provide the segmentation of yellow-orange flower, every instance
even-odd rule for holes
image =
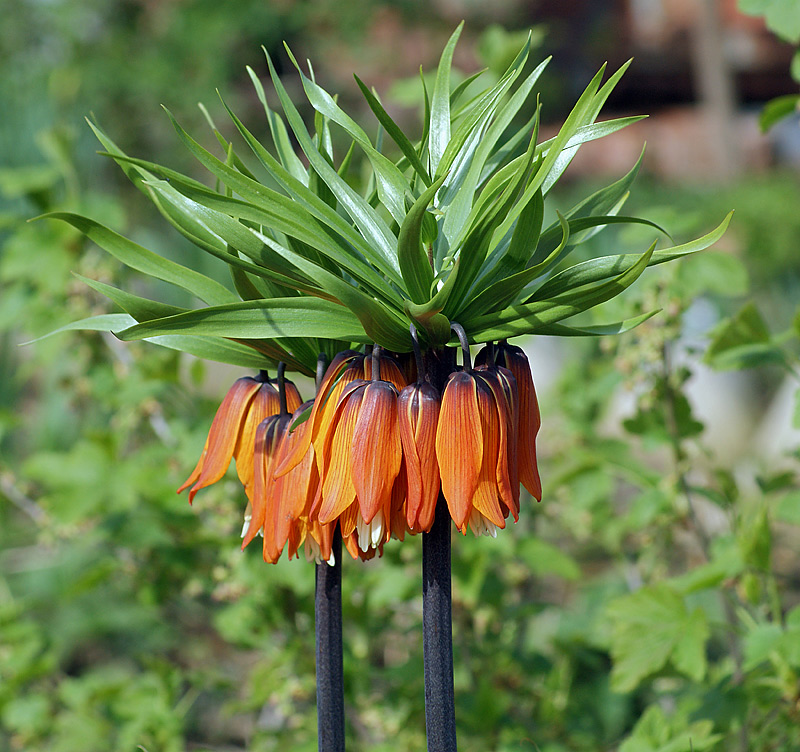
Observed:
[[[542,496],[541,480],[539,476],[535,441],[541,424],[539,407],[527,356],[522,349],[502,341],[496,348],[496,360],[499,366],[503,366],[513,374],[517,385],[519,401],[519,432],[518,441],[519,475],[520,480],[533,497],[540,501]]]
[[[392,359],[375,352],[372,357],[372,380],[357,378],[347,383],[341,391],[335,406],[331,409],[332,396],[328,400],[314,447],[320,472],[320,488],[309,517],[324,525],[338,522],[348,550],[366,554],[380,547],[391,535],[402,536],[405,532],[405,518],[403,508],[405,501],[405,477],[403,470],[403,456],[397,417],[397,383],[404,387],[404,377]]]
[[[190,504],[199,490],[216,482],[224,476],[233,457],[236,461],[237,473],[249,499],[252,498],[254,476],[253,469],[253,451],[257,426],[267,417],[278,412],[280,403],[278,390],[263,371],[257,378],[244,377],[237,380],[225,396],[214,418],[201,456],[195,468],[185,483],[178,490],[178,494],[190,486],[189,498]],[[287,403],[293,411],[301,402],[297,389],[291,382],[286,382]]]
[[[428,531],[433,523],[436,505],[441,484],[435,444],[440,410],[439,392],[428,382],[418,382],[407,386],[400,392],[398,399],[398,424],[402,446],[407,480],[407,499],[406,518],[408,529],[416,533]]]
[[[301,423],[296,432],[288,429],[312,403],[304,403],[291,415],[285,413],[269,417],[258,428],[255,446],[255,484],[250,519],[246,521],[242,547],[246,547],[259,532],[263,537],[263,553],[265,561],[275,563],[288,543],[289,559],[297,555],[299,548],[307,538],[309,531],[314,540],[309,540],[307,547],[314,558],[331,559],[330,547],[331,535],[325,535],[318,525],[309,527],[308,512],[317,490],[318,480],[313,450],[311,445],[302,461],[283,476],[275,477],[274,468],[302,437],[303,432],[308,429],[308,423]]]

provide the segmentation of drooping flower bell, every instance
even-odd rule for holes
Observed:
[[[400,538],[405,532],[405,479],[401,472],[403,468],[403,456],[397,417],[398,386],[405,386],[402,374],[396,364],[376,347],[371,357],[371,379],[355,378],[342,388],[336,403],[332,404],[335,386],[328,397],[321,388],[317,400],[327,400],[320,414],[320,426],[314,446],[320,475],[320,486],[309,516],[310,521],[325,525],[338,522],[348,550],[371,557],[393,533]],[[330,375],[334,362],[324,380],[331,384]]]
[[[441,484],[439,468],[436,456],[436,438],[440,409],[440,396],[438,391],[426,378],[416,334],[413,324],[411,328],[417,362],[417,381],[404,387],[398,396],[398,422],[406,474],[407,490],[406,522],[409,530],[415,533],[429,531],[433,522]]]
[[[477,534],[494,535],[497,527],[503,528],[509,512],[517,519],[519,507],[519,472],[518,459],[519,415],[516,379],[510,371],[487,361],[486,355],[476,369],[471,368],[467,338],[462,328],[454,323],[453,328],[461,339],[463,352],[463,368],[450,375],[444,390],[436,435],[436,452],[441,478],[441,486],[452,518],[459,529],[465,533],[468,526]]]
[[[292,415],[288,410],[286,382],[283,376],[283,368],[279,367],[278,380],[280,407],[279,413],[266,418],[257,428],[254,449],[254,487],[250,516],[246,516],[242,548],[246,547],[259,533],[263,538],[263,559],[275,564],[288,542],[289,558],[293,558],[309,532],[308,511],[319,484],[311,446],[299,463],[283,476],[276,477],[274,470],[282,459],[303,436],[309,425],[301,422],[297,431],[290,431],[291,427],[312,405],[311,401],[298,406]],[[318,541],[316,548],[318,553],[321,547]],[[331,558],[328,550],[326,558]]]
[[[495,347],[495,361],[498,366],[511,372],[516,382],[519,400],[518,412],[519,420],[518,454],[519,462],[519,479],[532,496],[540,502],[542,497],[541,481],[538,470],[536,448],[536,437],[541,425],[540,411],[527,356],[521,348],[502,341]]]
[[[190,504],[198,491],[220,480],[228,469],[232,457],[236,462],[237,474],[245,489],[248,499],[252,498],[254,481],[253,462],[257,427],[267,417],[279,412],[280,402],[279,392],[265,370],[255,377],[245,377],[238,379],[227,393],[215,415],[199,461],[186,482],[178,489],[178,494],[190,486],[189,497]],[[293,411],[300,404],[301,400],[294,383],[286,382],[286,402]]]

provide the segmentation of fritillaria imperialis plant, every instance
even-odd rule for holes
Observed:
[[[555,137],[539,141],[540,108],[533,93],[547,60],[529,70],[527,43],[500,79],[481,89],[480,72],[451,88],[451,62],[460,27],[443,50],[432,91],[421,85],[425,113],[420,137],[405,135],[364,82],[355,79],[380,126],[374,141],[290,55],[315,118],[310,132],[267,55],[267,66],[283,115],[271,109],[258,76],[249,72],[264,107],[271,144],[266,146],[225,106],[239,137],[234,145],[210,123],[221,148],[219,157],[199,144],[168,114],[182,143],[210,174],[212,186],[163,166],[126,155],[96,124],[90,124],[106,151],[181,235],[230,266],[232,288],[153,253],[92,220],[65,212],[49,215],[71,223],[130,268],[185,289],[205,305],[185,310],[86,279],[125,311],[68,325],[113,331],[121,340],[143,339],[201,357],[259,370],[233,384],[215,417],[200,460],[181,489],[190,488],[189,497],[223,477],[233,457],[247,500],[243,534],[244,546],[261,536],[265,562],[304,552],[317,561],[318,710],[321,749],[344,749],[341,678],[340,543],[355,557],[370,559],[392,539],[423,532],[424,640],[428,749],[455,750],[449,572],[450,518],[459,531],[492,534],[520,513],[520,482],[536,500],[542,496],[534,449],[540,414],[525,352],[507,341],[517,335],[596,336],[627,331],[657,312],[601,326],[580,326],[572,318],[622,293],[646,268],[706,248],[722,235],[727,221],[707,235],[685,245],[568,263],[569,255],[603,227],[616,223],[654,224],[620,213],[639,167],[554,218],[546,211],[545,200],[581,145],[640,120],[637,116],[597,122],[599,111],[627,66],[603,81],[603,68],[589,83]],[[316,397],[305,404],[283,371],[317,375]],[[351,165],[356,155],[366,158],[367,183],[356,190]],[[484,344],[472,366],[469,346]],[[349,146],[342,154],[333,147],[343,137]]]

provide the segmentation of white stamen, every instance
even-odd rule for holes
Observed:
[[[359,516],[357,520],[357,525],[358,545],[360,550],[366,553],[371,548],[377,548],[382,541],[384,536],[384,516],[382,510],[379,510],[369,524],[365,523],[363,519]]]
[[[468,522],[470,528],[476,537],[484,535],[496,538],[497,532],[497,526],[489,520],[481,513],[473,507]]]
[[[371,523],[372,533],[371,540],[373,548],[376,548],[382,540],[384,536],[384,516],[382,510],[379,510],[376,514]]]
[[[314,561],[318,564],[322,564],[321,550],[319,545],[315,539],[311,536],[307,534],[304,544],[304,551],[305,557],[308,562]],[[331,557],[325,562],[330,566],[335,566],[335,556],[333,552],[331,552]]]

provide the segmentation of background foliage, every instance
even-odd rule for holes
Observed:
[[[333,44],[374,40],[379,3],[291,3],[241,3],[236,15],[220,3],[65,2],[23,5],[0,30],[3,58],[16,75],[0,77],[3,100],[0,242],[0,750],[234,750],[316,750],[313,649],[313,566],[298,561],[265,567],[256,551],[237,551],[243,501],[233,479],[202,492],[193,510],[173,492],[194,464],[218,400],[238,373],[184,359],[172,352],[99,334],[63,334],[21,349],[17,345],[68,321],[112,310],[71,272],[131,288],[123,269],[65,225],[24,220],[52,208],[80,211],[178,258],[188,250],[98,156],[80,118],[89,108],[132,152],[185,169],[157,102],[191,119],[196,96],[212,102],[214,86],[240,97],[243,120],[258,123],[245,90],[244,64],[259,60],[258,43],[275,50],[281,38],[322,63]],[[454,544],[454,605],[456,685],[460,747],[471,750],[678,752],[685,750],[786,750],[800,747],[800,486],[797,439],[776,443],[776,434],[800,420],[797,401],[800,263],[796,253],[800,191],[796,174],[751,175],[723,186],[664,186],[648,175],[635,186],[630,208],[667,226],[678,242],[715,225],[730,207],[738,210],[732,227],[715,250],[672,268],[658,267],[599,320],[621,319],[660,306],[665,312],[615,341],[529,342],[545,420],[540,439],[545,497],[495,540],[466,538]],[[350,749],[422,749],[424,734],[419,585],[420,540],[388,546],[381,561],[345,564],[345,667]],[[597,234],[598,253],[638,249],[644,229]],[[505,37],[495,29],[483,36],[475,54],[501,70]],[[357,45],[343,69],[374,64],[375,46]],[[454,24],[447,18],[429,24],[444,39]],[[724,408],[714,413],[708,403],[721,394]],[[420,9],[410,0],[398,12],[412,15]],[[342,96],[358,96],[343,77]],[[413,76],[400,60],[394,73]],[[559,200],[572,206],[568,186]]]

